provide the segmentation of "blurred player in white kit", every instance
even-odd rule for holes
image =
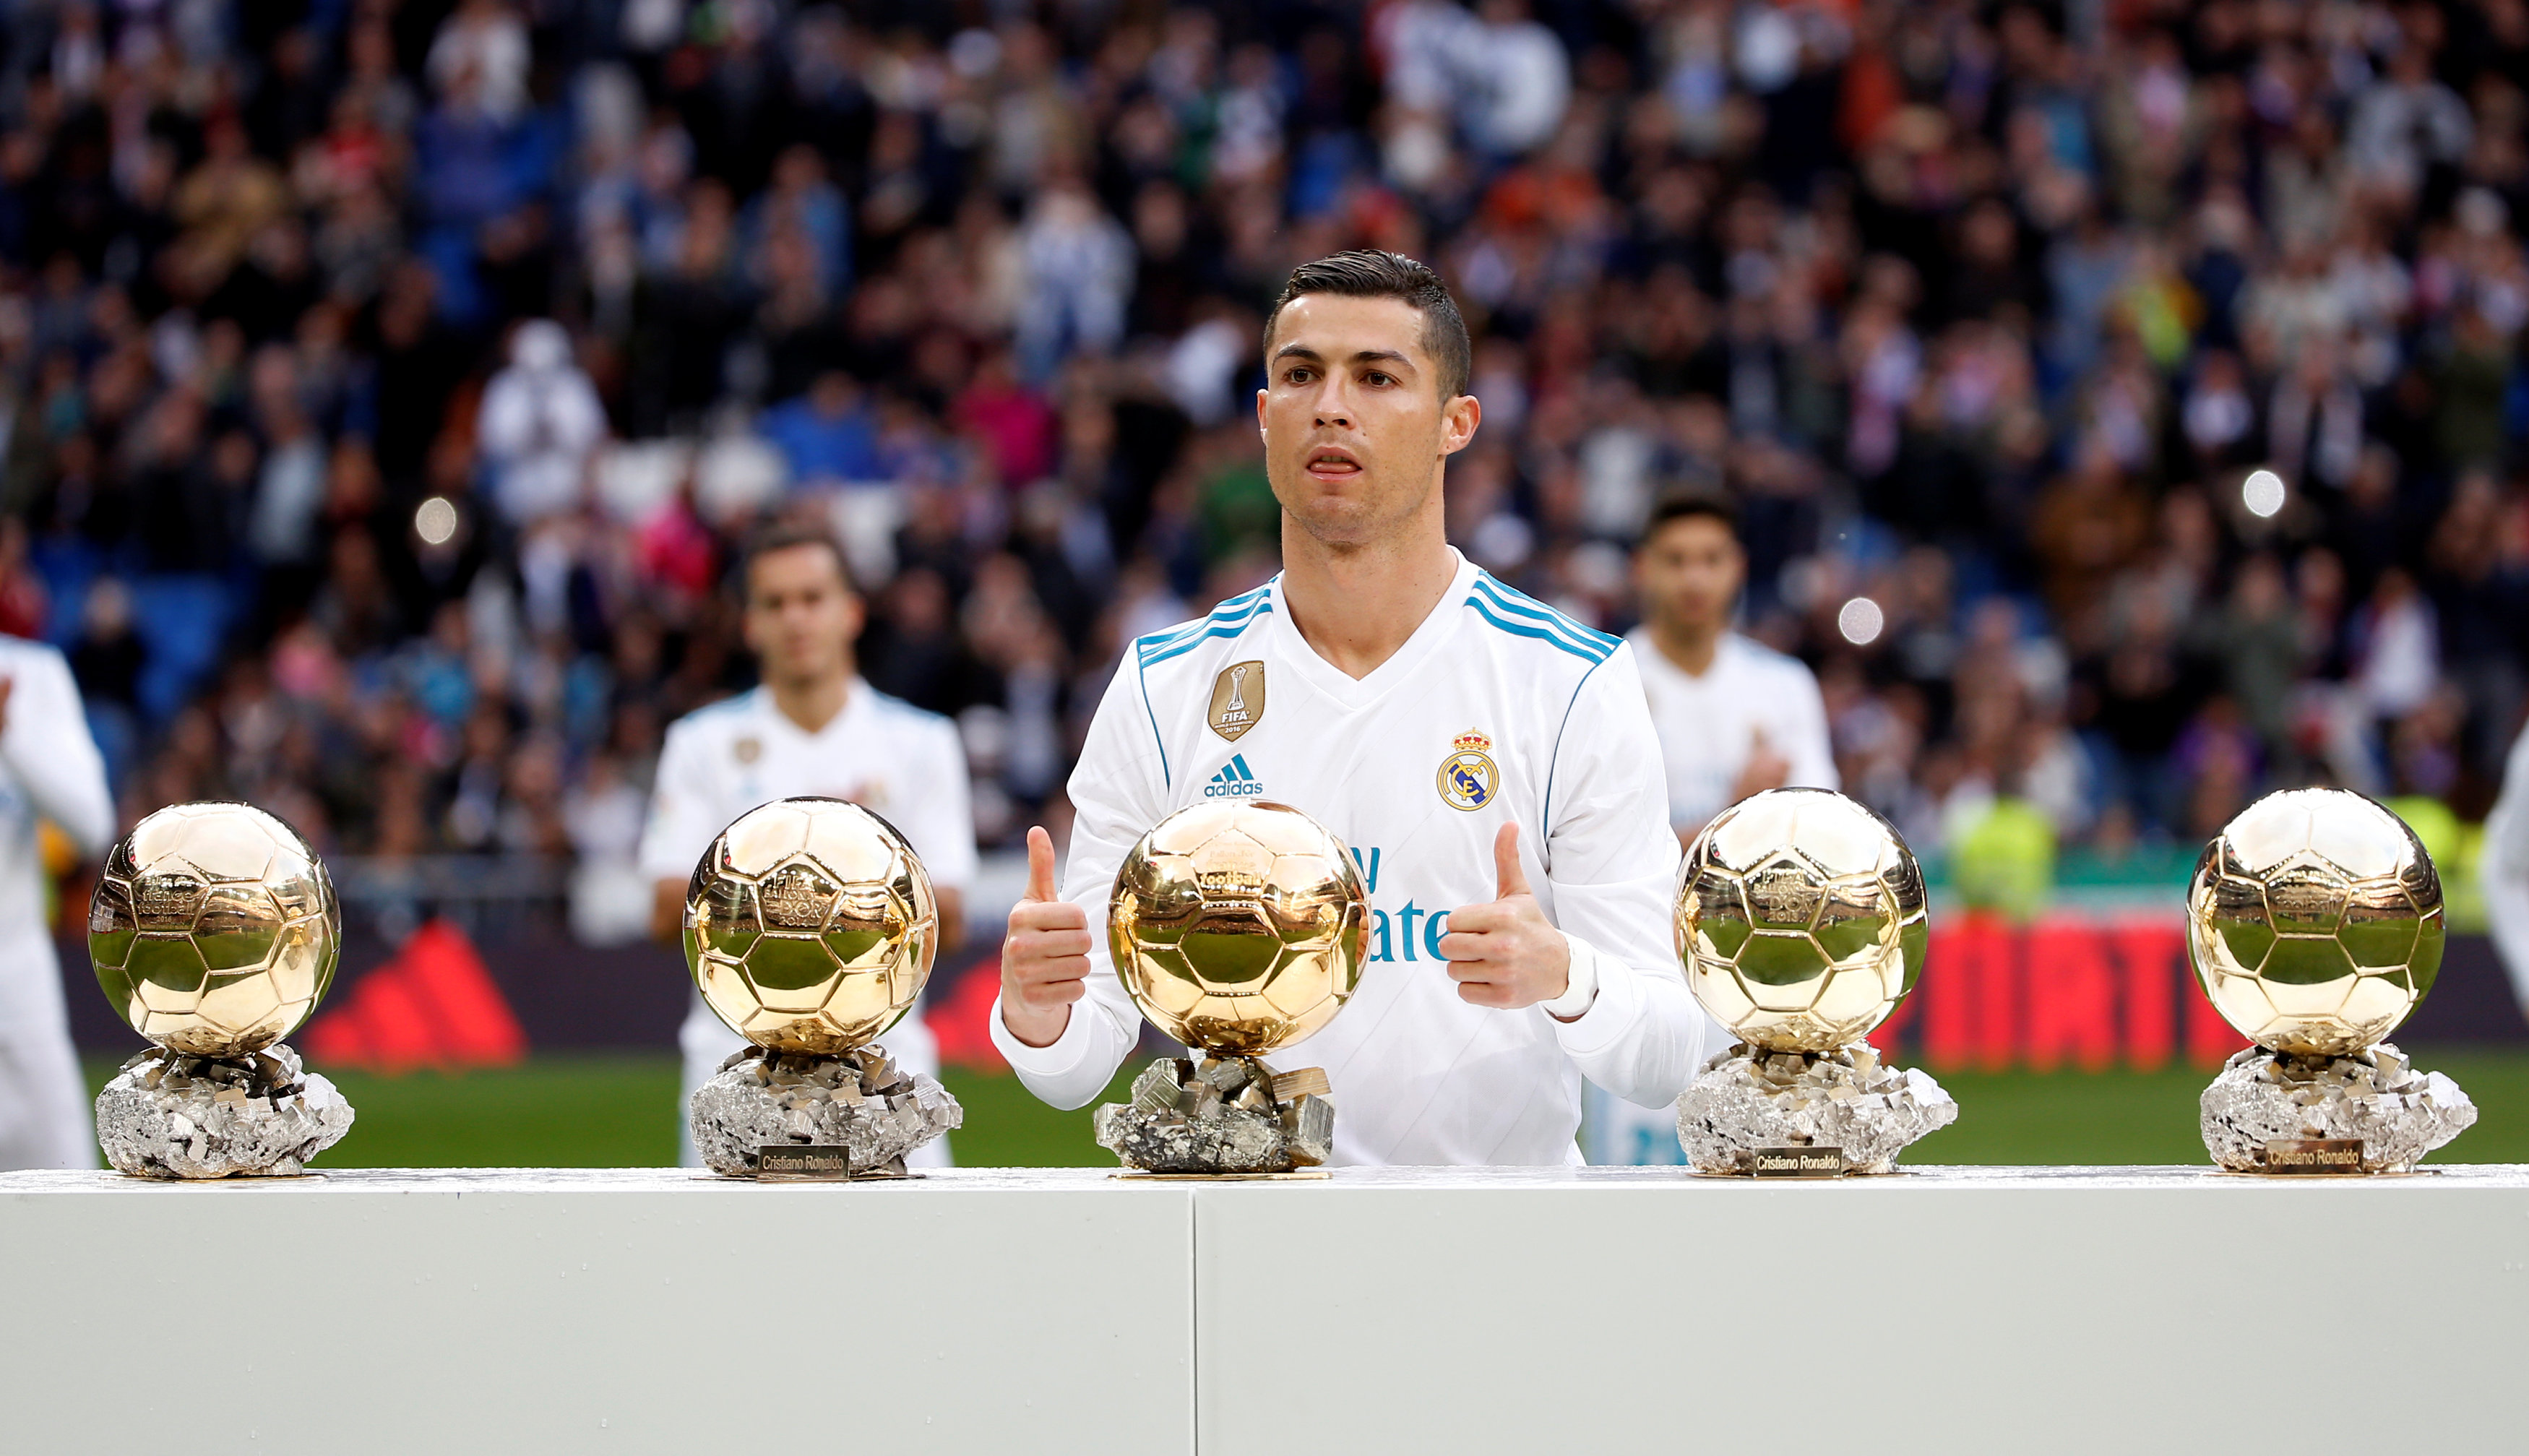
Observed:
[[[665,940],[679,938],[685,890],[702,852],[727,824],[767,801],[819,794],[854,801],[882,816],[907,836],[938,890],[942,957],[962,939],[964,894],[977,870],[967,772],[960,736],[949,721],[876,691],[857,674],[854,648],[866,617],[838,543],[815,528],[776,526],[751,545],[741,570],[744,638],[759,660],[762,686],[678,719],[667,731],[638,861],[655,885],[653,930]],[[694,1091],[744,1044],[695,994],[679,1032],[684,1076],[677,1113],[681,1164],[699,1166],[684,1109]],[[919,1003],[879,1041],[906,1070],[938,1074],[938,1048]],[[909,1166],[946,1166],[950,1159],[944,1137],[907,1155]]]
[[[1658,502],[1635,554],[1634,573],[1643,620],[1631,635],[1665,766],[1669,822],[1682,842],[1688,842],[1722,809],[1763,789],[1786,786],[1839,788],[1820,688],[1807,667],[1732,629],[1747,567],[1732,503],[1714,495],[1677,494]],[[1673,1114],[1599,1095],[1589,1103],[1587,1145],[1592,1163],[1682,1163]]]
[[[1340,1164],[1545,1164],[1577,1162],[1584,1079],[1649,1105],[1673,1101],[1718,1033],[1692,1001],[1670,945],[1669,903],[1678,861],[1633,649],[1501,584],[1447,545],[1442,506],[1444,462],[1476,434],[1467,333],[1453,299],[1428,268],[1391,252],[1343,252],[1297,269],[1265,327],[1266,384],[1256,400],[1268,478],[1281,508],[1282,573],[1199,620],[1131,644],[1099,709],[1069,788],[1077,812],[1066,874],[1057,890],[1049,838],[1030,833],[1031,888],[1011,913],[991,1034],[1027,1086],[1057,1107],[1092,1102],[1134,1048],[1143,1020],[1116,978],[1100,925],[1119,859],[1157,821],[1190,804],[1254,797],[1288,803],[1321,822],[1359,857],[1372,909],[1368,967],[1345,1012],[1275,1059],[1324,1069],[1337,1106],[1333,1161]]]
[[[2500,794],[2485,822],[2485,839],[2479,870],[2491,937],[2508,975],[2524,1016],[2529,1016],[2529,727],[2524,727],[2507,756]]]
[[[80,696],[63,656],[49,645],[0,636],[0,1168],[93,1168],[98,1160],[90,1105],[69,1032],[59,962],[49,931],[37,825],[48,820],[65,834],[84,860],[99,861],[114,836],[115,816],[100,755],[89,732]]]

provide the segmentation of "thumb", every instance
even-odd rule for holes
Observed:
[[[1519,836],[1516,824],[1504,824],[1498,833],[1494,844],[1498,886],[1497,899],[1505,899],[1530,892],[1519,854]]]
[[[1049,902],[1057,898],[1053,848],[1048,831],[1041,827],[1031,827],[1027,835],[1028,878],[1025,899],[1035,902]]]

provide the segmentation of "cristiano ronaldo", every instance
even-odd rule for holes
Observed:
[[[1098,710],[1068,791],[1078,811],[1066,874],[1057,888],[1049,836],[1031,831],[1029,891],[1011,912],[991,1034],[1023,1081],[1049,1104],[1073,1108],[1097,1097],[1137,1043],[1141,1018],[1111,967],[1101,923],[1114,872],[1132,843],[1165,815],[1208,798],[1262,796],[1307,811],[1355,850],[1372,901],[1369,963],[1345,1012],[1296,1048],[1327,1073],[1338,1108],[1333,1161],[1339,1164],[1542,1164],[1576,1162],[1583,1078],[1646,1106],[1672,1102],[1723,1035],[1693,1003],[1672,952],[1669,906],[1681,849],[1667,825],[1660,752],[1630,647],[1502,585],[1447,544],[1442,506],[1445,463],[1479,429],[1466,326],[1440,279],[1421,263],[1393,253],[1354,250],[1297,268],[1265,324],[1257,418],[1281,517],[1282,573],[1199,620],[1131,643]]]

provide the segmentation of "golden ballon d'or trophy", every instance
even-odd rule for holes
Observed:
[[[726,1176],[823,1181],[906,1176],[903,1156],[962,1124],[962,1107],[934,1077],[899,1069],[874,1041],[913,1007],[937,954],[939,910],[928,874],[907,840],[883,818],[843,799],[804,796],[771,802],[742,815],[718,836],[697,864],[686,894],[682,943],[687,963],[706,1005],[752,1045],[731,1055],[692,1097],[688,1116],[695,1146],[709,1167]]]
[[[1113,884],[1107,929],[1115,972],[1147,1018],[1198,1055],[1160,1058],[1135,1079],[1131,1104],[1105,1104],[1095,1112],[1095,1138],[1140,1175],[1316,1176],[1331,1156],[1334,1109],[1324,1070],[1313,1067],[1275,1073],[1261,1056],[1322,1029],[1355,993],[1366,957],[1369,905],[1359,870],[1345,844],[1304,813],[1278,803],[1199,804],[1173,813],[1145,835],[1124,858]]]
[[[2200,1128],[2213,1161],[2228,1171],[2274,1174],[2403,1172],[2476,1122],[2476,1107],[2443,1073],[2418,1074],[2386,1037],[2408,1016],[2434,984],[2446,940],[2442,887],[2429,853],[2401,818],[2359,794],[2334,787],[2271,792],[2242,811],[2207,844],[2189,884],[2186,910],[2189,957],[2210,1001],[2253,1046],[2233,1056],[2200,1099]]]
[[[310,845],[280,819],[244,803],[206,802],[167,806],[145,818],[110,849],[90,903],[88,944],[98,984],[132,1028],[155,1045],[128,1061],[97,1096],[94,1120],[108,1163],[125,1174],[171,1179],[301,1174],[312,1157],[342,1139],[353,1120],[353,1110],[325,1077],[304,1071],[297,1053],[280,1040],[306,1021],[330,984],[341,952],[341,910],[330,877]]]
[[[1927,1073],[1886,1066],[1863,1038],[1889,1016],[1917,981],[1926,950],[1926,890],[1919,865],[1892,825],[1856,800],[1827,789],[1782,788],[1754,794],[1717,815],[1694,841],[1681,868],[1674,931],[1688,984],[1704,1010],[1740,1039],[1709,1061],[1678,1102],[1679,1136],[1692,1167],[1701,1174],[1825,1176],[1891,1172],[1902,1149],[1957,1118],[1957,1104]]]

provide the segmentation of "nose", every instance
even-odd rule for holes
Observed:
[[[1350,428],[1353,423],[1344,394],[1344,385],[1339,376],[1330,374],[1321,385],[1314,404],[1313,414],[1315,424],[1319,428],[1332,427]]]

